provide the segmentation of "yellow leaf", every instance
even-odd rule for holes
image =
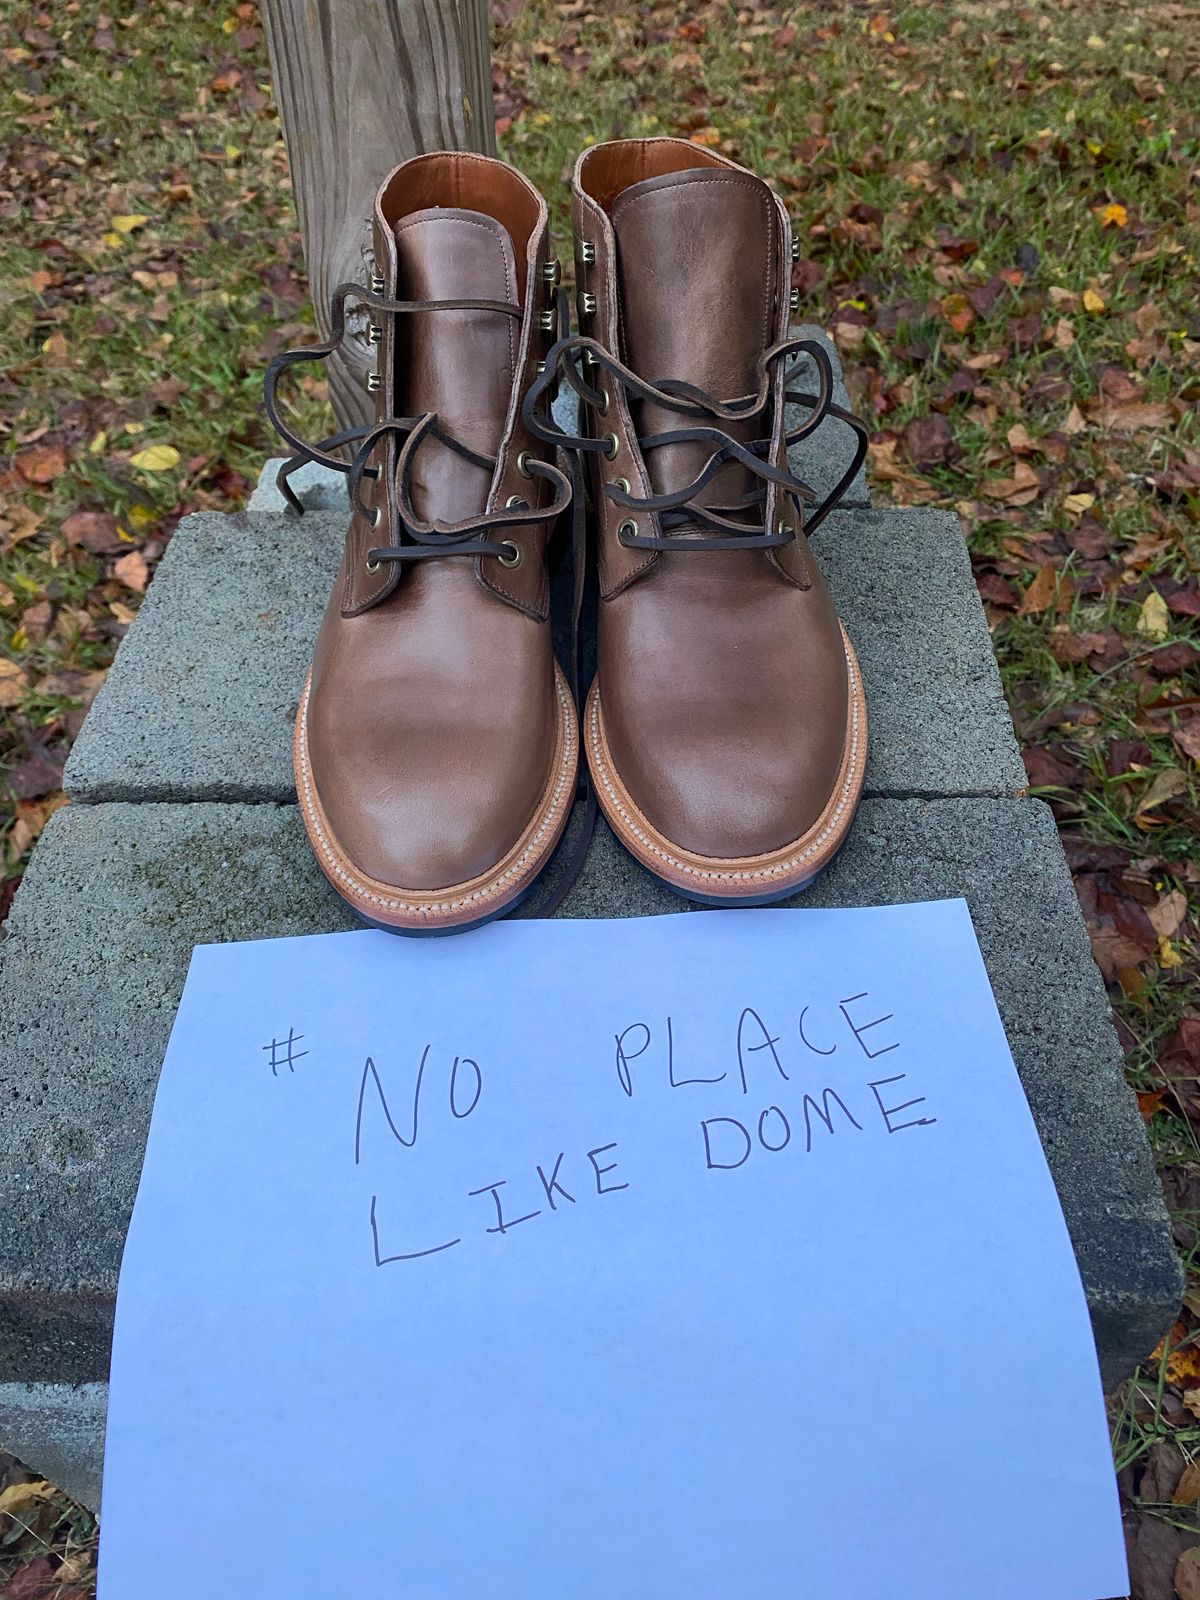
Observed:
[[[1067,496],[1064,502],[1065,510],[1074,515],[1081,515],[1092,507],[1095,503],[1096,495],[1089,493],[1078,493]]]
[[[28,643],[28,636],[24,627],[20,625],[12,634],[10,638],[10,647],[15,651],[21,651],[25,649]]]
[[[50,1498],[55,1493],[54,1486],[44,1479],[31,1482],[12,1484],[0,1494],[0,1514],[14,1515],[27,1510],[39,1500]]]
[[[142,530],[154,524],[158,519],[156,513],[150,508],[140,504],[136,504],[131,507],[128,515],[128,519],[135,529]]]
[[[1106,48],[1106,43],[1104,39],[1097,34],[1091,34],[1086,41],[1089,48],[1098,50],[1102,50]]]
[[[151,445],[131,456],[130,461],[131,465],[140,470],[148,472],[159,472],[173,470],[179,463],[181,458],[179,452],[171,445]]]
[[[120,234],[129,234],[146,225],[150,219],[147,214],[122,214],[111,217],[112,227]]]
[[[229,17],[224,20],[222,24],[222,29],[227,35],[235,32],[238,26],[238,21],[236,17]]]
[[[1156,590],[1151,590],[1141,607],[1137,623],[1137,631],[1145,637],[1159,642],[1168,636],[1170,625],[1169,612],[1166,603]]]
[[[1158,944],[1158,958],[1160,967],[1164,969],[1180,968],[1183,964],[1183,958],[1174,944],[1168,938],[1160,937]]]
[[[1089,287],[1083,291],[1082,300],[1084,309],[1090,313],[1097,314],[1105,310],[1106,303],[1100,294],[1094,289]]]
[[[1128,221],[1128,213],[1126,207],[1119,203],[1111,203],[1103,207],[1098,208],[1096,213],[1102,226],[1107,227],[1114,226],[1118,228],[1126,228]]]
[[[126,422],[124,425],[124,432],[129,435],[136,435],[145,431],[146,424],[141,422]]]
[[[100,430],[91,441],[88,447],[89,453],[93,455],[100,454],[105,449],[107,442],[107,430]]]
[[[119,248],[122,242],[120,235],[112,231],[102,234],[102,242],[107,248],[112,249]]]
[[[233,144],[226,144],[224,153],[227,159],[231,161],[235,161],[241,156],[241,148]]]

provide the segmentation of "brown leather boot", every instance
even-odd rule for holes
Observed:
[[[808,533],[849,485],[865,453],[865,429],[831,402],[832,371],[822,346],[789,338],[791,232],[785,209],[763,181],[727,160],[684,141],[664,138],[599,144],[579,158],[573,188],[581,338],[562,342],[554,358],[581,396],[584,425],[573,444],[593,456],[599,584],[598,673],[584,715],[584,741],[600,805],[619,839],[650,871],[689,897],[712,903],[765,903],[800,889],[829,862],[849,829],[861,791],[867,747],[866,707],[856,657],[809,550],[801,502],[815,498],[788,470],[787,450],[832,412],[856,428],[856,456],[827,504],[807,520]],[[805,355],[815,362],[822,393],[806,397],[787,389],[789,358]],[[801,407],[790,432],[785,422],[785,399]]]
[[[578,759],[578,718],[550,642],[547,546],[554,522],[570,504],[570,483],[522,424],[521,403],[554,338],[557,264],[548,257],[548,208],[533,186],[506,164],[472,155],[435,153],[401,164],[380,187],[374,214],[375,269],[369,291],[346,284],[334,296],[333,336],[327,345],[278,357],[267,377],[268,409],[298,453],[281,477],[313,458],[349,472],[352,511],[347,544],[296,719],[294,757],[300,807],[317,860],[337,891],[365,920],[397,931],[433,933],[464,929],[502,914],[524,896],[554,851],[574,799]],[[346,301],[370,308],[372,341],[379,349],[375,424],[308,447],[278,422],[273,388],[284,367],[330,354],[343,337]],[[352,465],[329,453],[338,446],[356,447]]]

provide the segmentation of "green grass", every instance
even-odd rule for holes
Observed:
[[[861,6],[596,5],[534,0],[494,28],[502,151],[543,187],[552,205],[561,259],[570,262],[566,182],[581,145],[614,136],[682,134],[749,164],[776,183],[798,225],[804,316],[832,327],[858,410],[872,423],[875,499],[955,507],[964,522],[1017,728],[1034,753],[1067,763],[1071,785],[1040,784],[1067,835],[1120,853],[1077,879],[1098,939],[1112,930],[1094,896],[1156,915],[1181,890],[1188,915],[1160,944],[1127,948],[1109,983],[1157,1162],[1176,1190],[1200,1172],[1196,1128],[1169,1090],[1162,1063],[1182,1018],[1200,1016],[1195,939],[1197,766],[1174,737],[1199,711],[1197,616],[1185,608],[1200,566],[1200,317],[1195,298],[1200,217],[1200,35],[1171,5],[914,3],[889,13]],[[140,598],[116,564],[135,549],[151,571],[179,515],[197,506],[234,507],[270,448],[258,393],[264,361],[302,333],[304,277],[255,7],[166,3],[108,21],[91,0],[40,13],[0,0],[5,65],[0,247],[0,663],[0,742],[16,769],[40,742],[62,753]],[[1113,1402],[1114,1441],[1129,1518],[1154,1517],[1196,1535],[1196,1507],[1139,1502],[1140,1472],[1159,1446],[1200,1455],[1200,1318],[1188,1307],[1167,1346]],[[2,822],[10,887],[58,794],[17,795]],[[116,549],[92,553],[62,534],[63,520],[78,510],[111,514],[125,533]],[[31,450],[62,449],[64,469],[43,485],[20,476]],[[152,443],[173,446],[179,463],[148,473],[132,457]],[[1155,588],[1169,601],[1165,639],[1147,631],[1146,602]],[[1190,1270],[1199,1200],[1175,1221]],[[1146,810],[1155,779],[1177,770],[1176,794]],[[0,1565],[39,1553],[9,1530]],[[942,416],[946,449],[921,451],[920,434]],[[1031,494],[1004,495],[1004,481],[1031,466]],[[1082,635],[1103,639],[1089,659],[1070,659]],[[1058,577],[1048,594],[1030,587],[1047,564]],[[123,234],[113,218],[147,217]]]

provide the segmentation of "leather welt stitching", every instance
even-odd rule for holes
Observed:
[[[531,859],[544,851],[545,839],[556,831],[554,826],[573,784],[577,755],[576,724],[571,703],[556,667],[555,689],[564,730],[562,755],[553,785],[549,804],[536,831],[516,860],[489,884],[457,898],[428,903],[378,894],[361,878],[341,867],[341,859],[319,817],[307,751],[306,718],[311,679],[306,684],[298,712],[296,745],[300,780],[300,797],[305,816],[329,872],[339,884],[360,899],[386,910],[397,910],[425,917],[443,915],[473,905],[483,905],[514,887],[514,882],[525,876]]]
[[[805,848],[770,866],[746,870],[718,870],[695,867],[660,847],[631,813],[614,787],[603,755],[599,721],[600,696],[593,694],[589,711],[589,739],[598,777],[623,824],[645,849],[675,870],[690,877],[721,882],[756,881],[784,876],[815,855],[839,829],[842,817],[856,787],[862,753],[862,719],[859,711],[860,681],[852,651],[847,650],[846,657],[849,680],[851,709],[847,769],[833,814],[824,828]]]

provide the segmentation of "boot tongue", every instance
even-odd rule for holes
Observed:
[[[774,200],[767,186],[746,173],[699,167],[646,180],[623,190],[612,210],[619,273],[624,361],[641,377],[652,382],[668,378],[691,382],[723,402],[746,396],[758,390],[757,361],[774,338],[777,256]],[[712,452],[711,445],[690,443],[662,446],[647,452],[647,468],[656,494],[682,488],[696,477]],[[696,499],[706,505],[726,505],[753,487],[752,475],[736,464],[723,469]],[[633,409],[640,436],[701,424],[649,402]],[[711,423],[742,442],[763,434],[762,418],[743,424]]]
[[[515,377],[520,326],[516,319],[491,311],[436,311],[396,316],[395,411],[402,417],[437,412],[441,429],[476,452],[495,458],[498,453]],[[519,303],[518,275],[512,238],[499,222],[484,213],[451,208],[432,208],[406,215],[395,228],[398,257],[398,300],[486,299]],[[428,436],[415,452],[411,485],[412,503],[419,517],[457,523],[484,511],[493,475]]]

